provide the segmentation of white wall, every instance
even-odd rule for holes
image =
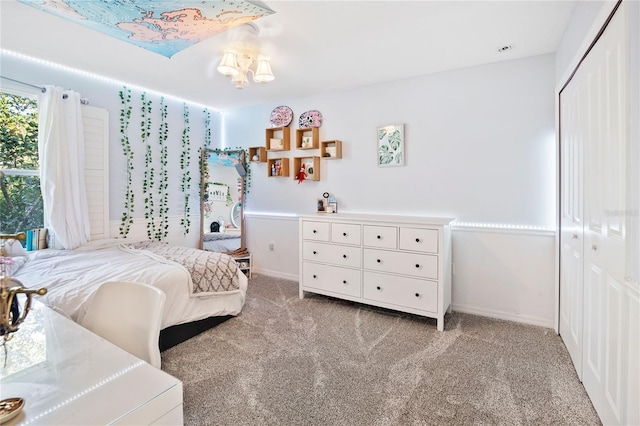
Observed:
[[[252,164],[253,174],[252,190],[247,202],[247,211],[299,213],[314,211],[316,199],[326,190],[336,197],[341,211],[396,213],[455,217],[460,221],[526,225],[553,226],[555,204],[554,169],[554,63],[553,54],[463,69],[346,91],[329,93],[301,99],[283,100],[295,113],[292,135],[300,114],[311,109],[320,110],[324,119],[320,132],[320,140],[338,139],[343,141],[343,159],[321,161],[321,181],[298,184],[293,179],[267,178],[266,163]],[[247,146],[262,145],[271,110],[280,104],[274,103],[225,112],[226,143]],[[405,123],[406,167],[380,168],[376,165],[376,126],[394,123]],[[308,155],[309,151],[292,151],[287,156]]]
[[[463,222],[476,222],[501,225],[492,227],[455,227],[453,233],[453,257],[457,267],[453,280],[453,308],[457,310],[552,327],[554,318],[554,233],[524,229],[505,233],[502,225],[527,226],[549,229],[554,227],[555,198],[554,103],[555,66],[553,54],[468,68],[373,86],[233,110],[225,113],[226,144],[254,146],[264,145],[264,129],[269,126],[269,113],[278,105],[287,105],[294,110],[293,136],[299,114],[311,109],[320,110],[324,119],[320,131],[320,140],[339,139],[343,141],[343,159],[321,161],[321,181],[298,183],[292,179],[267,177],[266,163],[251,163],[253,175],[251,192],[247,200],[247,245],[254,255],[254,270],[259,273],[298,279],[298,225],[295,215],[315,210],[316,199],[326,190],[337,198],[340,211],[454,217]],[[405,123],[406,166],[393,168],[378,168],[376,164],[376,126],[394,123]],[[310,152],[292,150],[285,154],[290,158]],[[269,250],[269,242],[274,242],[275,250]]]
[[[109,110],[110,218],[111,237],[117,237],[120,218],[124,210],[124,199],[126,188],[126,163],[121,146],[120,119],[121,102],[119,96],[123,84],[39,61],[3,52],[1,59],[3,76],[37,85],[51,84],[78,91],[83,98],[87,98],[92,106]],[[189,204],[192,217],[189,235],[185,237],[179,221],[184,212],[184,198],[180,185],[182,174],[179,161],[182,150],[183,110],[183,101],[175,98],[166,98],[169,132],[167,143],[168,150],[169,204],[170,227],[168,241],[197,246],[200,223],[199,183],[200,179],[198,150],[204,143],[204,106],[189,104],[190,122],[191,165],[189,169],[192,177]],[[146,238],[146,222],[144,218],[145,211],[143,202],[142,183],[145,166],[145,147],[140,138],[140,113],[142,88],[132,89],[131,100],[133,111],[129,128],[130,143],[134,151],[133,185],[135,190],[134,223],[130,238]],[[150,139],[153,146],[153,165],[158,176],[159,171],[158,131],[160,124],[160,94],[147,91],[147,99],[152,101],[152,127]],[[221,113],[211,110],[212,147],[220,147],[222,124]],[[11,85],[25,91],[38,92],[33,89],[1,79],[2,88]]]
[[[555,80],[554,55],[535,57],[463,69],[346,91],[329,93],[225,112],[224,118],[213,114],[214,146],[263,146],[270,110],[281,104],[289,105],[295,112],[295,121],[304,110],[316,109],[322,112],[321,140],[340,139],[344,142],[343,159],[321,162],[321,182],[305,182],[299,185],[292,179],[267,178],[266,164],[252,164],[252,185],[247,202],[247,245],[253,254],[255,271],[296,279],[298,256],[297,214],[314,210],[316,200],[325,190],[337,197],[340,211],[456,217],[460,221],[544,227],[553,226],[555,206],[553,89]],[[493,244],[481,271],[473,254],[476,241],[454,236],[453,256],[457,260],[453,304],[459,309],[544,325],[552,323],[548,311],[554,300],[535,288],[552,285],[545,271],[550,267],[548,246],[539,242],[541,235],[521,231],[510,244]],[[120,85],[3,55],[3,75],[38,84],[55,84],[78,90],[95,105],[110,110],[111,228],[117,230],[124,194],[124,163],[119,138]],[[404,122],[406,134],[406,166],[394,168],[377,168],[376,163],[376,126]],[[180,135],[173,130],[182,131],[182,102],[170,100],[171,139],[172,159],[180,154]],[[174,164],[171,179],[171,224],[179,223],[181,200],[178,175]],[[170,241],[194,245],[198,221],[198,199],[192,196],[192,234],[185,239],[178,228]],[[511,264],[526,265],[511,276],[512,288],[506,290],[503,279],[490,279],[491,271],[502,274]],[[192,147],[202,135],[202,125],[195,120],[200,108],[191,108]],[[464,290],[496,295],[491,301],[480,299],[467,303]],[[144,236],[144,209],[138,204],[135,235]],[[486,228],[481,239],[504,240],[503,230]],[[530,311],[524,312],[520,293],[538,296]],[[530,243],[539,262],[527,263],[532,253],[513,247],[528,247]],[[534,285],[529,277],[537,274],[542,278]],[[157,110],[159,94],[150,96]],[[139,117],[133,116],[131,122],[135,130]],[[134,91],[133,100],[139,100],[140,91]],[[197,173],[197,161],[192,161],[193,173]],[[143,162],[137,166],[137,173],[143,173]],[[268,242],[274,242],[275,250],[268,250]],[[135,155],[144,158],[140,146]],[[227,139],[217,143],[223,133]],[[259,216],[266,212],[276,215]]]

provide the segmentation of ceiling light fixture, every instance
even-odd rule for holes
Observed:
[[[231,82],[236,88],[241,89],[249,82],[247,76],[250,71],[253,76],[253,80],[258,83],[267,83],[275,79],[271,69],[268,57],[260,53],[260,48],[257,37],[259,30],[252,22],[238,27],[237,31],[230,33],[232,39],[225,49],[221,60],[217,68],[220,73],[231,78]]]

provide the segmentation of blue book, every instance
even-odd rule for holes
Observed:
[[[25,249],[28,251],[32,251],[33,249],[33,230],[27,230],[26,233],[26,245]]]

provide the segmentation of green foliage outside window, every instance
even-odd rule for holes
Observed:
[[[0,92],[0,233],[14,233],[44,226],[43,221],[43,207],[38,174],[33,172],[38,170],[38,112],[36,100],[20,96]]]

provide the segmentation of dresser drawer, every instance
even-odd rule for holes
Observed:
[[[361,245],[361,229],[360,225],[355,224],[333,223],[331,226],[331,241],[335,243],[357,245]]]
[[[302,286],[314,289],[323,290],[355,297],[361,297],[361,271],[358,269],[351,269],[319,264],[308,262],[303,262],[302,267]]]
[[[343,266],[359,268],[361,267],[361,248],[357,247],[336,245],[307,241],[303,241],[303,259],[308,260],[327,263],[331,263],[339,266]]]
[[[436,313],[438,312],[438,287],[437,282],[382,274],[365,271],[364,274],[363,297],[374,301]]]
[[[302,238],[306,240],[310,240],[323,241],[329,242],[329,232],[330,224],[327,222],[303,221],[302,226]]]
[[[438,257],[433,255],[411,253],[381,250],[371,249],[364,249],[364,259],[363,263],[364,269],[382,272],[410,275],[421,278],[438,279]]]
[[[438,253],[438,230],[402,227],[401,227],[399,231],[399,248],[402,250],[408,250],[429,253]]]
[[[382,248],[397,249],[397,228],[388,226],[364,225],[363,230],[363,240],[364,246]]]

